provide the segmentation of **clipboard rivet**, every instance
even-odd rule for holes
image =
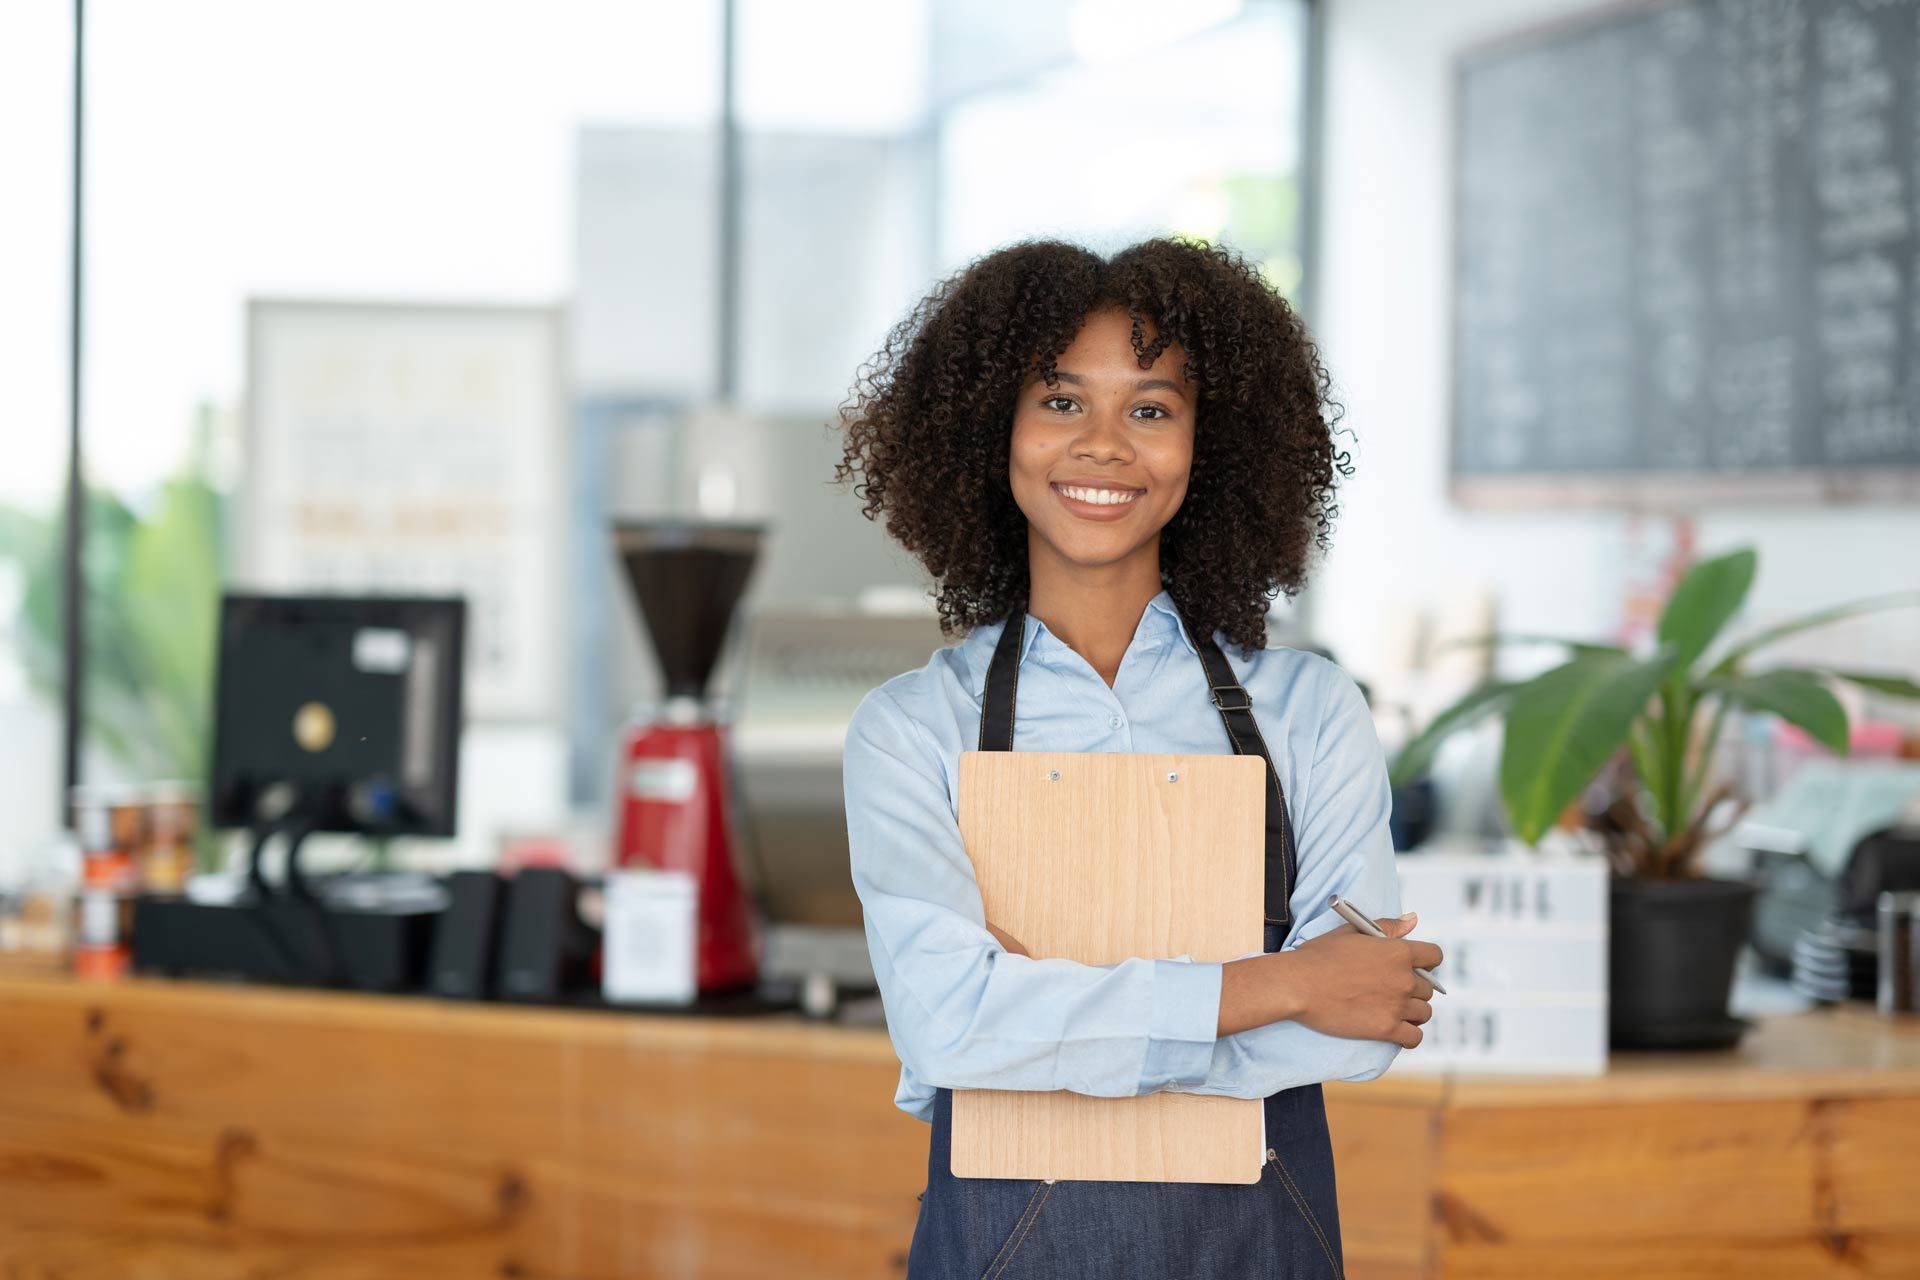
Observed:
[[[1058,781],[1060,777],[1060,774],[1058,770],[1051,770],[1048,774],[1048,781]]]
[[[1178,782],[1178,772],[1170,772],[1167,776],[1167,781],[1171,783]]]

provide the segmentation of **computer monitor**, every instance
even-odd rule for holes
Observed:
[[[213,826],[259,828],[294,823],[307,830],[380,835],[452,836],[455,832],[466,604],[461,598],[228,595],[222,600],[209,816]]]

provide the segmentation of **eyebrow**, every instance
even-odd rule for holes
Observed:
[[[1184,399],[1187,395],[1182,388],[1170,380],[1158,378],[1144,378],[1136,381],[1135,386],[1137,390],[1163,389],[1174,393]],[[1086,378],[1063,370],[1056,370],[1055,375],[1058,380],[1078,386],[1086,386]]]

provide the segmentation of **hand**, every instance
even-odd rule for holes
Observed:
[[[1418,920],[1413,912],[1402,918],[1383,918],[1375,921],[1387,938],[1375,939],[1346,924],[1299,946],[1294,952],[1294,972],[1287,976],[1300,1001],[1293,1019],[1329,1035],[1394,1042],[1411,1050],[1424,1039],[1420,1026],[1431,1019],[1432,984],[1412,971],[1416,968],[1436,969],[1444,957],[1437,944],[1406,938]]]
[[[990,922],[986,922],[986,927],[998,942],[1010,953],[1023,956],[1031,955],[1020,942],[994,925]]]

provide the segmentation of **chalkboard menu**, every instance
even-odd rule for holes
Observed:
[[[1910,493],[1920,468],[1920,0],[1675,0],[1613,8],[1468,52],[1457,64],[1453,475],[1459,492],[1531,480],[1537,492],[1582,491],[1607,501],[1653,481],[1684,495],[1800,477],[1826,493],[1844,476]]]

